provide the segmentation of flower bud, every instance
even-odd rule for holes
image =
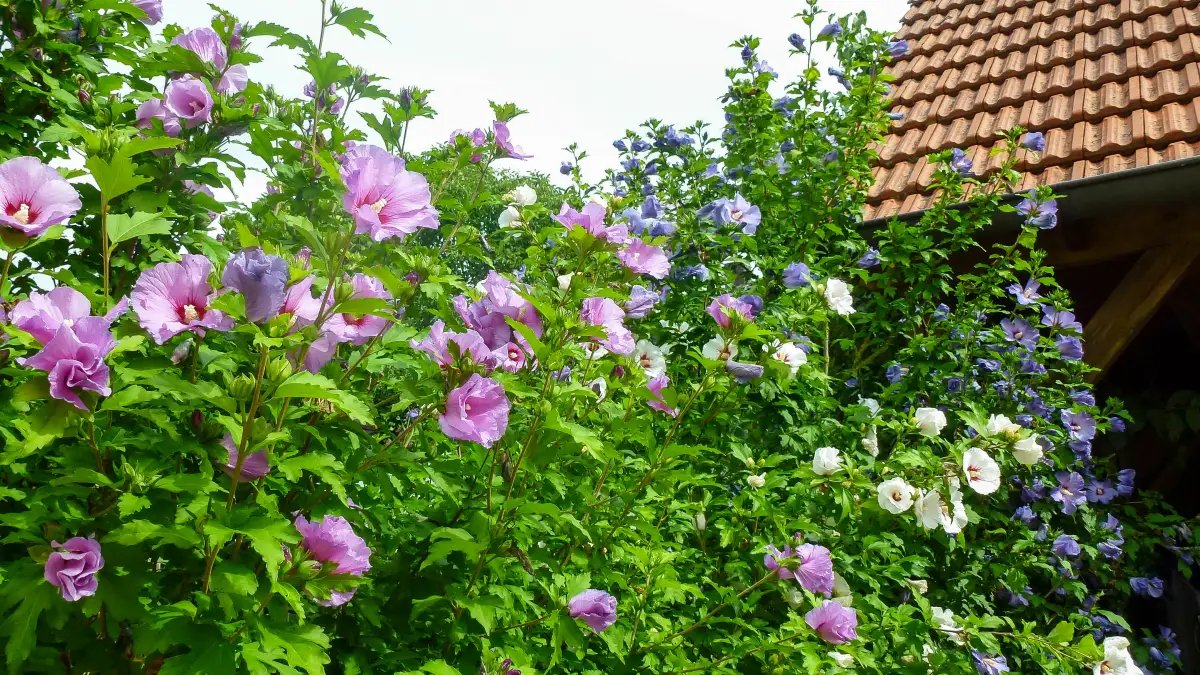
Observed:
[[[92,98],[91,94],[85,89],[82,88],[78,90],[78,97],[80,102],[85,105],[89,104],[91,102]]]
[[[692,517],[694,527],[700,532],[704,532],[707,524],[706,517],[703,510]]]
[[[229,385],[229,392],[236,400],[243,401],[248,401],[254,396],[255,383],[254,379],[244,374],[235,378]]]
[[[349,301],[354,296],[355,288],[351,283],[343,281],[338,283],[335,290],[335,302],[339,304]]]
[[[275,359],[268,365],[266,373],[269,381],[274,384],[281,383],[293,374],[294,370],[292,364],[285,358],[280,357]]]
[[[172,353],[170,357],[174,365],[178,365],[185,361],[192,353],[194,346],[194,341],[190,338],[189,338],[180,343]]]

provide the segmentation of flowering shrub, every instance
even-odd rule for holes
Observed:
[[[786,86],[745,37],[726,95],[723,133],[654,123],[615,142],[623,160],[598,187],[582,182],[579,152],[563,168],[575,181],[560,204],[496,171],[523,160],[515,105],[493,104],[496,119],[419,156],[405,149],[407,126],[433,114],[423,90],[388,91],[323,47],[326,32],[379,33],[363,9],[323,4],[318,41],[222,15],[209,27],[146,31],[164,15],[159,1],[45,3],[5,2],[3,41],[5,139],[0,147],[3,324],[0,482],[0,631],[10,672],[309,673],[762,672],[1137,672],[1170,670],[1178,654],[1171,631],[1137,635],[1118,613],[1131,593],[1160,598],[1166,590],[1153,565],[1166,550],[1191,561],[1192,531],[1152,494],[1134,495],[1134,476],[1092,450],[1096,437],[1124,428],[1120,403],[1097,404],[1084,382],[1080,329],[1036,242],[1056,221],[1053,192],[1039,187],[1014,208],[1000,198],[1016,181],[1011,164],[1039,140],[1012,130],[985,175],[958,151],[937,158],[939,201],[918,220],[865,231],[859,217],[870,179],[871,146],[888,124],[881,67],[907,47],[866,29],[861,15],[830,22],[811,5],[788,40],[804,71]],[[255,83],[253,42],[296,49],[313,81],[296,99]],[[1020,211],[1024,225],[974,270],[951,269],[998,210]],[[245,173],[233,145],[240,144],[267,167],[268,192],[251,204],[224,203],[213,196]],[[379,99],[383,113],[360,115],[382,144],[371,143],[348,114],[361,99]],[[837,62],[826,82],[810,57],[827,50]]]

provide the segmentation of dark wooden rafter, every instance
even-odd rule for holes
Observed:
[[[1194,348],[1200,351],[1200,264],[1194,264],[1181,282],[1168,298],[1168,305],[1174,317],[1186,333]]]
[[[1084,329],[1085,347],[1085,360],[1100,370],[1088,376],[1089,382],[1099,380],[1157,311],[1200,254],[1200,239],[1179,239],[1174,243],[1150,249],[1141,255]],[[1130,234],[1141,226],[1141,222],[1128,228]]]
[[[1118,212],[1107,216],[1060,224],[1058,228],[1042,234],[1038,243],[1047,253],[1047,263],[1059,267],[1079,266],[1102,262],[1158,247],[1176,246],[1188,242],[1200,241],[1200,209],[1194,207],[1186,208],[1159,207]]]

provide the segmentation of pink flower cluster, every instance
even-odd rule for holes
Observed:
[[[467,327],[477,332],[490,350],[501,349],[514,342],[529,352],[528,345],[523,337],[509,326],[505,318],[510,318],[528,327],[535,337],[541,337],[543,333],[541,317],[531,303],[519,294],[511,282],[492,270],[480,285],[485,295],[480,301],[471,302],[464,296],[456,296],[453,300],[455,309]]]
[[[18,359],[18,363],[47,373],[51,397],[71,403],[81,410],[89,410],[79,394],[85,390],[107,397],[111,392],[109,385],[110,372],[104,360],[117,344],[110,331],[111,324],[128,308],[128,302],[123,300],[106,316],[92,316],[90,302],[79,291],[66,287],[59,287],[44,295],[35,291],[14,307],[9,318],[13,325],[31,335],[44,348],[32,357]]]
[[[396,236],[401,240],[421,229],[436,229],[439,225],[437,212],[431,204],[431,194],[427,180],[420,174],[405,170],[405,161],[376,146],[363,144],[353,146],[343,155],[342,178],[347,190],[343,198],[343,209],[354,217],[358,234],[367,234],[376,243]]]
[[[304,368],[311,372],[319,372],[334,355],[339,344],[348,343],[357,346],[364,346],[373,338],[383,334],[391,325],[391,319],[370,314],[359,315],[339,312],[328,317],[321,326],[321,336],[312,343],[305,359]],[[358,273],[349,281],[354,289],[350,299],[373,298],[389,300],[391,296],[378,278]],[[319,301],[312,301],[306,288],[295,291],[302,310],[307,313],[314,302],[319,306]],[[313,321],[317,318],[313,309]],[[294,294],[290,290],[288,298]],[[285,298],[285,308],[289,304]],[[292,314],[300,318],[300,314]]]
[[[168,82],[163,98],[150,98],[139,106],[136,112],[136,127],[144,129],[153,129],[155,119],[161,124],[165,134],[176,138],[185,126],[189,129],[211,122],[214,102],[208,83],[191,73],[178,74]],[[217,94],[237,94],[245,90],[248,83],[248,70],[242,64],[228,65],[229,59],[226,43],[212,28],[202,27],[177,36],[172,43],[196,54],[201,60],[220,74],[212,85]],[[235,33],[231,38],[231,44],[241,45],[240,29],[235,28]],[[156,13],[161,20],[161,4]],[[152,18],[156,15],[147,10]]]
[[[303,515],[297,515],[294,525],[302,537],[300,544],[314,560],[335,565],[334,573],[361,576],[371,569],[370,559],[371,551],[364,540],[354,532],[349,522],[339,516],[326,516],[320,521],[309,522]],[[328,600],[318,600],[319,604],[326,606],[338,606],[349,602],[354,596],[356,589],[348,591],[332,591]]]
[[[617,245],[626,245],[618,251],[617,256],[625,267],[636,274],[645,274],[657,279],[664,279],[670,271],[670,264],[662,248],[648,244],[639,238],[630,236],[627,224],[621,223],[609,226],[605,224],[607,209],[601,204],[590,202],[579,212],[564,202],[558,214],[551,217],[570,231],[580,227],[601,241]]]
[[[610,352],[621,355],[629,355],[634,351],[635,342],[632,332],[623,325],[625,311],[610,298],[592,297],[584,300],[581,310],[580,317],[584,324],[601,327],[607,335],[603,338],[593,338],[593,340]],[[593,358],[604,355],[593,351]]]
[[[52,226],[64,223],[79,211],[82,205],[77,192],[56,170],[33,157],[17,157],[0,164],[0,228],[10,228],[28,237],[38,237]]]

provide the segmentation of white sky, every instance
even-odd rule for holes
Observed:
[[[414,123],[409,135],[409,148],[419,150],[446,139],[454,128],[488,127],[492,119],[487,100],[512,101],[531,112],[510,124],[513,141],[535,156],[526,162],[508,161],[512,168],[537,169],[562,180],[557,170],[568,154],[561,149],[575,141],[592,155],[583,168],[592,179],[617,162],[611,142],[651,116],[681,126],[700,120],[721,122],[720,96],[726,89],[724,70],[739,58],[727,45],[747,33],[764,39],[759,52],[786,80],[798,73],[800,63],[788,64],[786,37],[792,32],[808,33],[796,14],[805,4],[800,0],[611,0],[600,3],[568,0],[347,0],[374,13],[376,23],[391,40],[355,38],[339,27],[327,33],[326,48],[387,79],[393,88],[414,85],[433,90],[429,100],[439,116]],[[314,37],[319,24],[320,0],[214,0],[246,22],[271,21]],[[266,38],[257,38],[253,48],[265,61],[250,67],[250,79],[298,92],[310,78],[294,67],[300,62],[289,49],[265,49]],[[909,4],[904,0],[822,0],[822,9],[840,14],[866,10],[872,28],[893,31]],[[191,28],[210,23],[211,11],[204,2],[164,0],[164,22]],[[262,189],[263,181],[248,177],[246,197]]]

